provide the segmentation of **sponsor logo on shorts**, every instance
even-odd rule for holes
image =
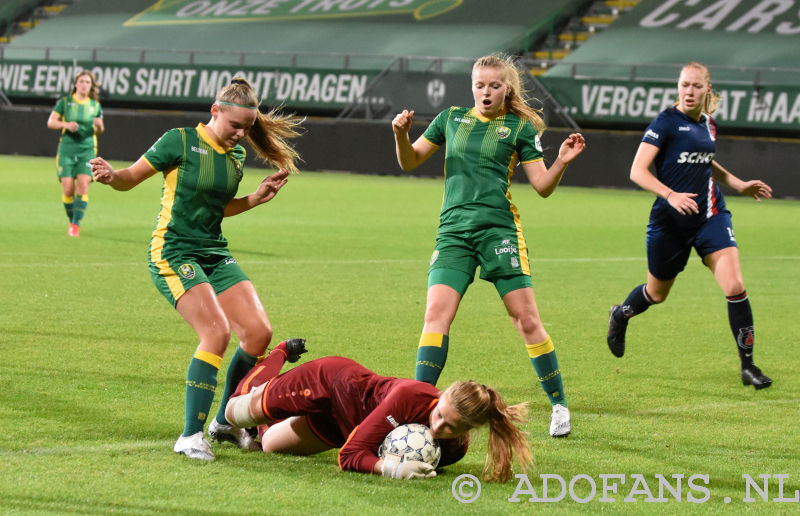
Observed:
[[[235,259],[236,258],[230,257],[225,260],[225,265],[234,264],[236,264],[237,263]]]
[[[509,136],[511,132],[509,128],[504,126],[503,126],[496,128],[496,133],[499,139],[504,139]]]
[[[187,279],[193,279],[196,275],[193,265],[187,263],[181,265],[178,270],[180,275]]]
[[[518,255],[518,250],[517,245],[511,244],[510,240],[503,240],[500,246],[495,247],[495,255],[509,254]]]
[[[518,255],[519,253],[518,248],[516,244],[512,244],[510,240],[503,240],[500,246],[496,246],[494,249],[496,255],[499,259],[504,256],[508,256],[509,261],[511,267],[516,268],[520,267],[520,263]]]
[[[386,418],[391,425],[395,428],[397,428],[399,425],[395,419],[392,415],[387,415]]]
[[[191,150],[194,152],[205,155],[208,155],[208,151],[205,149],[200,148],[195,146],[191,146]]]
[[[434,250],[430,260],[430,265],[433,265],[436,260],[437,260],[439,253],[439,251],[438,250]]]

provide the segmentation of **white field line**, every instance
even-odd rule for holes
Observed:
[[[790,408],[800,408],[800,398],[792,399],[770,400],[760,400],[720,402],[697,405],[685,405],[670,407],[661,407],[657,408],[628,411],[620,411],[608,413],[599,413],[583,414],[575,411],[571,412],[579,417],[572,419],[602,417],[634,417],[658,415],[671,414],[689,414],[723,410],[734,408],[738,409],[771,406],[777,408],[787,407]]]
[[[12,456],[16,457],[29,456],[54,455],[64,455],[91,454],[128,451],[132,450],[153,449],[164,449],[170,451],[175,440],[162,440],[160,441],[130,441],[115,443],[109,443],[93,445],[85,445],[30,448],[19,450],[0,450],[0,457],[8,457]]]
[[[321,265],[370,265],[412,263],[426,263],[427,259],[416,258],[412,259],[346,259],[342,260],[332,259],[290,259],[282,258],[271,260],[255,260],[243,259],[239,260],[242,264],[253,265],[281,264],[292,265]],[[146,266],[146,261],[125,262],[119,261],[110,262],[72,263],[60,263],[56,256],[54,260],[46,263],[19,262],[9,263],[0,262],[3,267],[24,268],[40,268],[95,267]],[[645,256],[639,257],[602,257],[554,258],[533,258],[532,263],[584,263],[643,262],[647,260]],[[800,256],[764,256],[752,257],[742,256],[742,261],[775,260],[786,260],[795,261],[800,260]],[[10,253],[0,253],[0,255],[10,258],[24,256]]]

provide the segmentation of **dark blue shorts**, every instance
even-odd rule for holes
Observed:
[[[656,278],[662,281],[668,281],[674,279],[686,266],[692,247],[702,259],[716,251],[730,247],[737,247],[732,225],[730,212],[726,210],[713,216],[695,231],[688,231],[670,224],[652,221],[648,224],[646,240],[648,265],[649,272]]]

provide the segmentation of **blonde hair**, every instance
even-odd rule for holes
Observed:
[[[226,111],[231,105],[256,109],[258,114],[255,122],[248,134],[247,138],[257,155],[262,161],[271,163],[280,168],[284,168],[294,172],[298,171],[296,163],[300,158],[298,154],[288,141],[301,135],[298,129],[303,119],[290,115],[282,114],[276,108],[265,114],[258,111],[259,101],[254,90],[247,80],[242,77],[236,76],[216,94],[215,103],[220,111]]]
[[[704,100],[703,112],[704,112],[710,115],[717,109],[720,98],[720,93],[712,89],[706,93]],[[687,68],[692,67],[701,71],[704,79],[709,85],[711,84],[710,71],[706,65],[697,61],[693,61],[684,65],[681,69],[681,73]]]
[[[95,76],[91,71],[87,70],[81,70],[75,75],[70,93],[70,95],[74,95],[77,90],[77,82],[80,77],[84,76],[88,76],[90,79],[92,84],[88,94],[89,97],[96,101],[99,101],[99,88],[100,86]]]
[[[492,54],[480,58],[475,62],[472,69],[473,73],[480,68],[493,68],[500,71],[503,80],[509,89],[505,99],[505,105],[508,111],[531,123],[540,136],[545,130],[546,126],[542,116],[542,110],[531,107],[528,101],[536,99],[529,99],[523,85],[522,77],[524,72],[517,66],[514,59],[510,56],[502,54]]]
[[[472,428],[477,428],[488,424],[489,428],[488,448],[483,471],[484,479],[491,482],[507,482],[511,477],[512,460],[515,455],[523,471],[533,463],[526,433],[519,428],[515,423],[525,423],[527,414],[527,403],[508,406],[497,391],[472,380],[456,382],[443,392],[464,422]]]

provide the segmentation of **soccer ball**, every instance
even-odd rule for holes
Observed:
[[[386,436],[378,451],[378,455],[383,459],[388,454],[400,456],[402,461],[410,460],[426,462],[436,468],[441,456],[441,449],[428,427],[419,423],[411,423],[398,426]]]

